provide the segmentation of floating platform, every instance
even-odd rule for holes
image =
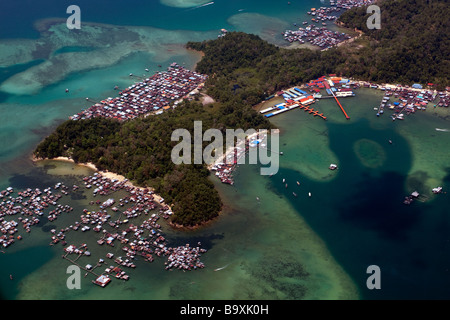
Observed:
[[[291,104],[287,104],[285,103],[278,107],[277,106],[276,111],[273,112],[265,115],[266,118],[268,118],[284,112],[297,108],[301,105],[297,103]]]

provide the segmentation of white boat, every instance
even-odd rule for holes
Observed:
[[[310,198],[312,194],[311,193],[310,191],[308,194],[308,195]]]
[[[330,164],[329,168],[330,170],[334,170],[338,168],[339,167],[335,164]]]
[[[432,191],[433,193],[437,194],[442,192],[442,187],[435,187],[437,188],[433,188]]]

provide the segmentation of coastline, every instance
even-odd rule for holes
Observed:
[[[34,163],[42,161],[54,161],[67,162],[72,163],[78,166],[82,166],[90,169],[109,179],[113,180],[117,180],[121,182],[127,180],[125,183],[127,186],[141,190],[150,189],[153,193],[154,200],[159,204],[163,204],[168,207],[170,211],[174,212],[172,209],[172,204],[168,204],[164,202],[164,198],[160,195],[156,193],[154,189],[150,187],[143,187],[137,186],[130,181],[122,175],[109,171],[104,171],[100,170],[92,163],[77,163],[71,158],[62,156],[50,159],[46,158],[38,158],[32,155],[30,160]],[[176,230],[186,231],[193,231],[211,224],[216,218],[220,216],[223,211],[223,208],[215,218],[193,226],[186,226],[174,223],[167,219],[167,224],[172,228]]]
[[[102,171],[97,168],[93,163],[77,163],[72,159],[68,157],[62,157],[62,156],[51,159],[45,158],[36,158],[33,154],[32,159],[33,163],[40,161],[47,161],[49,160],[54,161],[58,161],[69,162],[77,165],[86,167],[92,170],[109,179],[113,180],[117,180],[120,182],[127,180],[125,184],[127,186],[141,190],[148,189],[152,190],[154,193],[154,189],[149,187],[147,188],[136,186],[125,177],[116,173],[108,171]],[[164,200],[160,194],[153,193],[153,197],[158,203],[162,203]],[[165,204],[171,211],[172,211],[171,205]]]
[[[207,166],[208,170],[210,170],[210,171],[216,166],[221,163],[228,163],[227,159],[231,156],[233,152],[239,148],[242,148],[246,146],[243,146],[244,142],[248,141],[249,141],[254,138],[257,138],[260,134],[264,136],[264,137],[269,133],[265,129],[260,131],[259,130],[252,134],[248,135],[246,135],[245,141],[241,140],[239,144],[235,146],[228,147],[228,148],[222,156],[212,163]]]

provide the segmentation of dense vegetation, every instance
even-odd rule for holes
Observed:
[[[122,174],[139,185],[154,187],[174,208],[173,222],[187,226],[195,225],[209,220],[218,215],[221,208],[221,199],[208,177],[208,170],[202,165],[174,165],[171,160],[171,150],[178,142],[171,142],[171,134],[175,129],[186,128],[193,134],[193,121],[202,121],[204,131],[210,128],[226,129],[271,128],[271,124],[250,107],[283,88],[305,82],[326,74],[335,73],[371,81],[409,84],[433,82],[441,87],[449,85],[448,6],[442,1],[409,0],[389,0],[381,4],[382,20],[382,30],[367,30],[365,26],[368,15],[365,8],[349,10],[339,19],[348,26],[363,30],[366,34],[348,45],[324,51],[301,49],[294,50],[279,48],[264,41],[256,36],[234,31],[221,39],[186,44],[190,48],[201,51],[205,54],[195,70],[209,75],[206,86],[207,93],[217,101],[205,106],[198,100],[185,102],[175,109],[160,115],[120,123],[114,120],[100,119],[64,122],[36,148],[35,155],[42,158],[53,158],[59,156],[68,156],[78,162],[92,162],[101,170],[107,170]]]
[[[294,50],[279,48],[261,41],[257,36],[234,32],[218,40],[205,41],[201,43],[188,43],[188,47],[204,52],[205,56],[198,65],[197,71],[216,76],[210,78],[208,93],[220,100],[233,101],[230,90],[221,90],[225,86],[239,85],[240,89],[234,97],[254,104],[262,98],[288,86],[304,82],[329,73],[336,73],[344,76],[381,83],[399,83],[407,85],[418,83],[425,85],[432,82],[442,89],[449,85],[450,63],[448,57],[450,46],[448,35],[450,29],[448,17],[450,13],[450,8],[446,1],[426,0],[389,0],[379,3],[381,10],[381,30],[367,30],[366,22],[370,14],[366,14],[366,7],[356,8],[347,11],[340,17],[339,22],[350,28],[364,31],[363,36],[348,44],[324,51],[314,51],[306,49],[298,49]]]
[[[212,182],[208,178],[209,172],[204,165],[174,165],[171,159],[172,148],[179,142],[171,142],[172,131],[181,128],[189,130],[193,136],[194,121],[202,121],[203,131],[213,127],[224,130],[229,127],[230,122],[242,125],[244,129],[253,128],[264,128],[268,124],[251,109],[243,110],[243,105],[236,105],[231,113],[224,114],[222,109],[211,106],[204,106],[198,101],[187,101],[176,109],[160,115],[128,121],[123,123],[110,119],[99,118],[75,121],[69,120],[63,123],[35,149],[35,156],[39,158],[54,158],[60,156],[67,156],[79,163],[92,162],[100,170],[108,170],[123,175],[138,185],[152,187],[170,203],[174,212],[172,222],[180,225],[191,226],[205,222],[218,215],[221,209],[221,200]],[[204,142],[205,146],[211,142]]]
[[[450,84],[449,80],[450,66],[449,56],[450,48],[449,35],[450,23],[448,18],[450,14],[450,7],[447,1],[425,0],[386,0],[379,4],[381,11],[381,29],[367,30],[366,21],[370,14],[366,14],[366,8],[357,8],[347,11],[340,17],[340,21],[350,28],[354,28],[364,31],[365,36],[353,46],[340,48],[339,52],[346,57],[345,65],[339,67],[337,71],[346,72],[350,71],[352,76],[378,82],[399,83],[405,84],[420,83],[425,85],[430,82],[438,85],[441,90]]]
[[[221,39],[205,41],[200,43],[188,42],[187,46],[192,49],[202,51],[205,55],[197,66],[197,71],[203,73],[211,75],[207,82],[207,93],[223,103],[225,107],[232,107],[236,102],[251,105],[255,105],[268,96],[286,87],[309,81],[311,79],[334,71],[335,63],[342,62],[339,58],[328,52],[323,52],[306,49],[289,50],[277,47],[262,40],[257,36],[240,32],[231,32]]]

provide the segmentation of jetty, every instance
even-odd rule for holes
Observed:
[[[349,97],[353,97],[355,95],[350,84],[350,80],[338,77],[334,74],[330,74],[329,76],[323,76],[317,79],[310,81],[307,85],[311,90],[317,94],[319,94],[321,89],[322,91],[324,88],[328,96],[322,96],[319,98],[334,98],[339,107],[348,121],[350,118],[338,98]]]
[[[343,113],[347,120],[351,119],[350,118],[347,114],[345,110],[334,93],[332,93],[338,105]]]
[[[296,87],[281,91],[276,94],[282,97],[286,101],[264,109],[259,112],[265,116],[263,117],[269,118],[282,113],[298,108],[310,113],[314,116],[318,116],[325,120],[327,119],[322,113],[309,107],[308,106],[316,102],[314,96],[301,89]]]
[[[328,94],[333,96],[337,103],[347,120],[351,119],[350,118],[347,114],[345,110],[339,101],[336,95],[335,94],[335,90],[332,90],[332,87],[334,87],[334,83],[332,79],[327,79],[329,80],[324,81],[324,84],[326,91]]]
[[[99,263],[94,267],[90,266],[92,265],[81,266],[77,261],[83,254],[83,252],[79,253],[76,259],[72,259],[67,256],[73,253],[70,249],[74,247],[72,245],[68,247],[69,249],[70,250],[66,250],[66,254],[62,256],[62,258],[67,260],[72,264],[77,266],[81,269],[82,269],[88,273],[90,273],[96,277],[96,278],[100,277],[100,275],[95,273],[94,270],[96,268],[100,266],[100,263]]]

